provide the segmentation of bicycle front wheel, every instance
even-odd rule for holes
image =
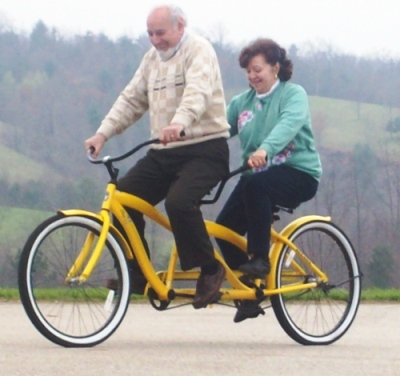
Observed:
[[[356,254],[347,236],[333,223],[316,220],[304,224],[295,229],[287,238],[306,256],[306,260],[299,257],[299,253],[286,246],[284,246],[278,258],[276,269],[276,284],[277,288],[316,281],[317,287],[272,296],[271,301],[275,314],[281,326],[290,337],[297,342],[304,345],[326,345],[335,342],[349,329],[357,313],[361,292],[361,274]],[[328,281],[320,281],[313,271],[309,260],[328,277]]]
[[[86,262],[96,245],[102,225],[97,220],[82,216],[65,216],[58,214],[45,221],[36,228],[27,241],[21,255],[18,278],[20,297],[28,317],[41,334],[54,343],[67,347],[86,347],[93,346],[107,339],[117,328],[125,315],[129,301],[129,274],[124,254],[118,242],[112,233],[108,233],[104,248],[92,274],[86,281],[79,280],[79,276],[85,266],[85,261],[80,262],[81,268],[75,273],[76,277],[66,277],[85,246],[87,253]],[[106,286],[109,280],[116,280],[115,289],[111,290]]]

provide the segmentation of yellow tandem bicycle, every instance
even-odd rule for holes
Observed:
[[[155,207],[137,197],[116,190],[118,170],[113,164],[130,156],[145,146],[160,141],[154,138],[139,145],[121,156],[95,159],[88,155],[89,160],[95,164],[102,164],[106,167],[111,179],[106,187],[104,199],[98,213],[78,209],[60,210],[53,216],[37,226],[27,240],[22,252],[19,265],[18,278],[20,297],[25,310],[31,322],[42,335],[54,343],[66,347],[89,347],[99,344],[111,336],[122,322],[130,302],[130,261],[136,260],[148,282],[145,294],[153,307],[161,311],[189,304],[195,293],[195,287],[182,286],[198,279],[199,271],[180,271],[176,247],[172,247],[170,259],[166,270],[155,270],[135,227],[124,208],[129,207],[140,211],[145,217],[170,231],[169,219]],[[256,280],[251,284],[243,282],[242,273],[236,270],[231,270],[217,251],[216,256],[226,269],[226,280],[220,290],[220,299],[215,303],[235,308],[245,306],[244,302],[253,301],[260,305],[267,303],[267,308],[272,307],[277,320],[285,332],[295,341],[304,345],[328,345],[342,337],[350,327],[356,317],[361,295],[361,273],[357,256],[346,234],[326,216],[308,215],[294,220],[279,232],[272,228],[270,253],[271,271],[265,280]],[[227,240],[246,252],[246,238],[214,222],[206,220],[206,227],[211,237]],[[203,200],[202,204],[213,203],[218,199],[227,179],[244,171],[244,167],[231,172],[219,185],[213,200]],[[126,237],[112,224],[113,216],[121,223],[125,231]],[[109,279],[117,281],[114,289],[106,287]]]

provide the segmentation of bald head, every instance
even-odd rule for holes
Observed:
[[[163,5],[154,8],[149,14],[147,21],[147,31],[151,42],[158,51],[165,51],[178,45],[183,35],[186,24],[186,17],[180,8],[178,7],[167,5]]]
[[[185,28],[187,25],[187,18],[185,14],[180,7],[174,5],[170,5],[166,4],[164,5],[160,5],[153,8],[149,14],[148,18],[155,16],[161,16],[169,18],[170,22],[175,25],[179,22],[181,22]]]

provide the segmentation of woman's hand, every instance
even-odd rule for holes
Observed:
[[[266,165],[267,161],[267,154],[266,150],[262,149],[258,149],[249,157],[248,161],[248,165],[253,168],[258,168],[263,167]]]

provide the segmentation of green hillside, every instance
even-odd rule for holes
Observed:
[[[24,182],[32,180],[39,180],[45,177],[51,176],[54,179],[59,177],[56,172],[43,164],[35,161],[24,155],[15,151],[6,144],[5,140],[9,139],[11,132],[11,128],[10,126],[0,122],[0,159],[2,163],[0,165],[0,178],[4,177],[10,182]]]
[[[387,125],[390,120],[400,116],[400,108],[391,108],[373,104],[359,103],[337,99],[317,97],[309,97],[310,104],[310,108],[313,120],[313,126],[316,136],[317,144],[325,148],[330,149],[344,151],[351,151],[356,144],[367,144],[371,146],[378,155],[389,147],[399,149],[399,137],[391,134],[385,130]]]
[[[19,243],[22,237],[25,241],[27,235],[43,220],[55,213],[29,209],[2,207],[0,205],[0,244],[10,243],[9,244]]]

